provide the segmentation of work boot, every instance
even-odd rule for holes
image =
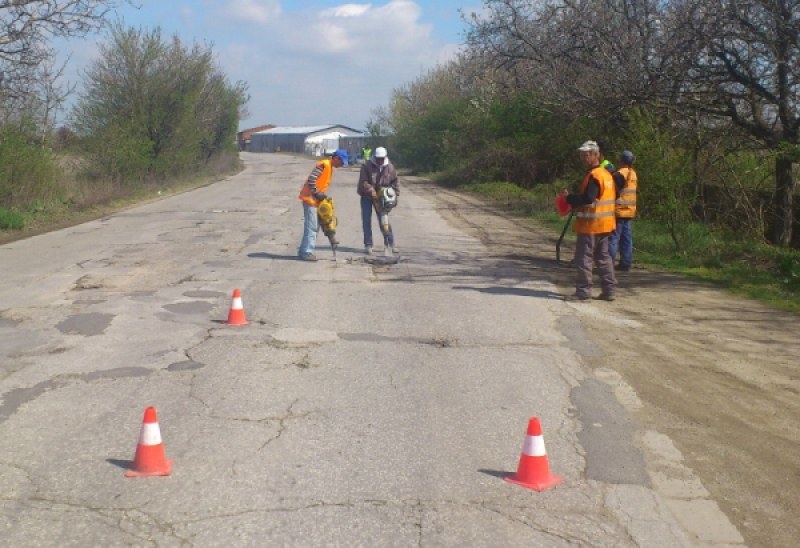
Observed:
[[[392,246],[391,249],[392,253],[399,254],[399,248],[395,246]]]
[[[622,271],[626,272],[631,270],[631,265],[627,265],[620,263],[614,268],[618,271]]]
[[[571,302],[582,302],[587,301],[591,298],[589,296],[585,296],[576,294],[572,294],[564,297],[564,301]]]
[[[318,259],[312,252],[311,254],[301,255],[300,258],[301,260],[306,261],[314,262],[318,261]]]
[[[608,293],[603,292],[596,298],[599,300],[609,301],[614,301],[615,299],[615,295]]]
[[[368,255],[372,255],[373,253],[372,247],[370,246],[365,246],[365,254]]]

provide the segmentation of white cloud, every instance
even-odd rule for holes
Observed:
[[[321,11],[321,16],[348,17],[356,17],[362,15],[371,8],[371,4],[345,4],[340,6]]]
[[[415,2],[408,0],[393,0],[382,6],[375,6],[371,4],[348,4],[313,14],[306,13],[298,14],[298,25],[289,25],[289,27],[310,28],[311,32],[304,36],[295,36],[291,41],[297,48],[323,55],[327,53],[347,53],[352,56],[351,65],[365,67],[374,66],[374,58],[379,55],[388,60],[396,59],[400,62],[407,62],[410,55],[415,63],[429,58],[435,45],[432,37],[433,27],[420,22],[421,9]]]
[[[282,13],[280,0],[227,0],[221,8],[219,2],[213,1],[215,17],[220,17],[248,23],[267,23],[278,19]]]
[[[416,2],[409,0],[392,0],[384,4],[345,4],[324,10],[283,11],[278,20],[248,29],[246,53],[237,52],[238,59],[246,58],[245,62],[232,63],[233,59],[223,62],[231,79],[248,81],[251,99],[248,109],[252,117],[242,122],[243,127],[272,123],[284,125],[305,125],[339,123],[359,128],[365,125],[375,107],[388,105],[393,90],[418,77],[423,71],[453,58],[459,46],[443,43],[435,38],[433,26],[422,21],[422,10]]]
[[[353,40],[351,35],[346,28],[332,24],[318,23],[313,26],[313,34],[317,40],[312,45],[319,50],[326,51],[332,53],[340,53],[357,48],[357,43]]]
[[[437,38],[434,27],[423,20],[423,10],[417,2],[410,0],[390,0],[386,2],[345,3],[326,9],[313,9],[314,2],[281,2],[277,0],[186,0],[166,4],[157,0],[136,0],[145,6],[134,14],[141,17],[136,23],[147,29],[160,24],[165,37],[177,33],[187,45],[193,42],[213,44],[216,61],[230,80],[247,82],[251,99],[247,108],[251,116],[241,122],[243,128],[269,123],[288,125],[310,125],[339,123],[358,128],[363,127],[371,116],[371,109],[388,104],[392,91],[415,79],[424,71],[453,57],[459,46]],[[75,63],[85,68],[96,47],[95,39],[83,44],[72,44]]]

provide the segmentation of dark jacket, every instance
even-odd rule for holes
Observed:
[[[357,189],[359,195],[363,197],[371,197],[373,191],[377,192],[379,188],[389,187],[393,188],[399,197],[399,184],[397,174],[393,165],[387,160],[383,166],[379,166],[374,162],[374,158],[370,160],[361,166]]]

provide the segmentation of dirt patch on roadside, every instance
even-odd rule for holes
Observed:
[[[631,272],[618,274],[620,285],[615,303],[590,303],[639,326],[622,328],[603,323],[601,314],[580,317],[595,342],[603,347],[603,356],[585,358],[589,367],[615,369],[634,390],[645,405],[633,415],[640,427],[668,434],[683,454],[686,465],[692,469],[750,546],[796,546],[800,533],[800,431],[800,331],[798,317],[678,276],[634,268]],[[555,263],[555,246],[558,235],[529,220],[519,219],[472,196],[458,194],[415,177],[404,177],[401,182],[418,194],[431,200],[444,218],[479,238],[495,255],[529,270],[531,277],[552,282],[566,294],[573,292],[574,269]],[[573,256],[566,243],[562,249],[562,260]]]

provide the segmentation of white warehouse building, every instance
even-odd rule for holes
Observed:
[[[323,126],[280,126],[251,134],[248,151],[253,152],[286,152],[301,153],[316,156],[320,156],[331,153],[339,147],[339,140],[343,137],[364,137],[364,132],[341,125],[327,125]]]

